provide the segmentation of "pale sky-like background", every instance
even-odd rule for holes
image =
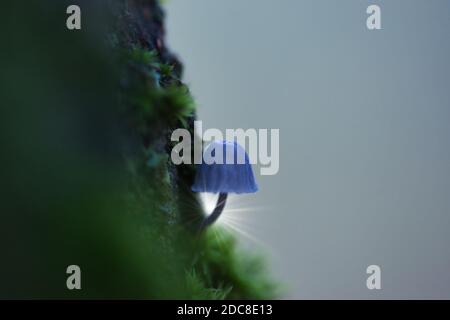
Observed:
[[[198,104],[198,114],[205,128],[280,128],[280,172],[274,176],[257,176],[261,191],[254,195],[236,197],[230,207],[257,210],[229,211],[233,219],[243,219],[237,225],[254,239],[242,238],[249,248],[266,254],[274,277],[286,285],[283,297],[303,299],[339,298],[343,299],[412,298],[450,298],[450,20],[450,2],[446,0],[371,1],[363,0],[169,0],[166,5],[168,38],[171,49],[178,54],[185,67],[184,81],[188,83]],[[368,31],[366,27],[366,7],[371,4],[380,4],[382,11],[382,31]],[[366,267],[373,263],[382,268],[382,291],[366,289]]]

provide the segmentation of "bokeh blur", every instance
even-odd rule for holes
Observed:
[[[0,170],[0,298],[123,298],[184,299],[266,298],[274,296],[274,286],[265,271],[261,259],[248,254],[239,255],[233,235],[217,229],[199,234],[193,231],[203,216],[200,202],[190,188],[196,169],[191,166],[175,166],[170,160],[170,135],[174,128],[183,127],[191,130],[196,108],[188,89],[180,80],[182,67],[164,46],[164,14],[157,0],[75,1],[81,9],[81,30],[66,29],[67,8],[73,1],[33,1],[22,3],[10,1],[1,3],[1,35],[2,42],[0,76],[1,95],[0,124],[1,135]],[[66,270],[72,264],[81,268],[81,290],[68,290]]]
[[[445,0],[424,1],[330,0],[166,0],[167,21],[155,0],[1,1],[0,100],[0,298],[179,298],[202,299],[322,298],[363,299],[392,298],[450,298],[450,255],[448,251],[450,220],[450,128],[449,58],[450,3]],[[175,167],[168,158],[170,132],[179,126],[191,129],[194,116],[203,121],[204,128],[280,128],[280,172],[274,176],[257,176],[259,193],[231,198],[218,225],[200,237],[188,225],[202,217],[201,201],[190,191],[194,167]],[[82,8],[82,30],[69,32],[66,27],[66,7],[75,2]],[[382,30],[370,31],[366,29],[367,6],[376,3],[382,8]],[[82,291],[66,289],[66,267],[73,264],[81,266]],[[374,263],[382,269],[382,290],[366,289],[366,268]],[[254,252],[264,252],[271,267],[269,271]],[[165,23],[171,51],[166,52]],[[284,286],[277,290],[273,278]]]
[[[148,266],[158,268],[157,263],[150,263],[134,244],[136,236],[124,214],[122,197],[125,193],[123,187],[124,169],[121,163],[120,128],[117,116],[117,100],[113,93],[117,92],[118,74],[106,50],[104,35],[107,15],[100,2],[78,1],[83,10],[83,32],[69,32],[65,24],[68,1],[32,1],[21,3],[11,1],[2,3],[2,37],[1,82],[2,91],[0,125],[2,138],[1,167],[1,245],[0,271],[1,277],[0,298],[137,297],[149,294],[147,271]],[[73,264],[81,266],[83,279],[81,292],[70,292],[66,287],[66,267]],[[163,296],[164,286],[158,288]]]
[[[205,128],[280,128],[280,171],[276,176],[257,176],[260,190],[255,196],[235,200],[240,212],[227,212],[232,218],[240,220],[237,226],[244,230],[243,242],[251,247],[264,250],[270,257],[272,269],[286,287],[285,298],[450,298],[450,254],[448,249],[450,222],[450,92],[450,43],[448,35],[450,28],[450,2],[446,0],[379,1],[375,0],[222,0],[169,0],[166,5],[168,38],[171,48],[178,53],[185,66],[185,79],[198,103],[198,115]],[[382,30],[369,31],[366,27],[366,9],[373,4],[380,5]],[[368,290],[366,268],[373,264],[380,265],[382,274],[382,290]]]

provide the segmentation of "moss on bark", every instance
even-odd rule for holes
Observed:
[[[29,1],[25,12],[19,3],[8,4],[9,17],[22,17],[21,21],[6,18],[2,32],[8,32],[1,79],[3,89],[2,104],[11,108],[2,108],[0,118],[3,137],[0,171],[4,185],[1,190],[0,209],[3,214],[0,271],[5,279],[0,290],[0,298],[159,298],[216,299],[236,298],[251,299],[270,298],[275,294],[274,287],[260,258],[239,251],[234,236],[217,227],[200,236],[192,230],[204,214],[195,194],[190,191],[195,171],[195,166],[176,166],[170,161],[171,133],[175,128],[184,127],[192,131],[195,117],[195,104],[186,85],[182,83],[182,65],[166,48],[164,40],[164,14],[158,2],[153,0],[112,0],[108,1],[77,1],[82,10],[82,29],[78,32],[65,30],[64,13],[71,1]],[[66,290],[66,267],[72,264],[78,264],[82,271],[82,290]]]

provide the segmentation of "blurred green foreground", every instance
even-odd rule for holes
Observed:
[[[260,299],[274,297],[274,284],[268,279],[260,259],[238,252],[234,237],[216,227],[200,237],[194,230],[203,213],[196,196],[189,190],[195,167],[175,166],[170,162],[170,134],[174,128],[181,127],[192,129],[195,107],[188,90],[181,82],[181,66],[164,46],[162,11],[155,1],[122,1],[29,1],[25,4],[11,1],[1,4],[1,93],[0,124],[1,135],[0,170],[1,184],[0,213],[0,298],[97,298],[216,299],[231,298]],[[77,3],[82,9],[82,30],[69,32],[66,27],[66,7]],[[81,267],[81,290],[67,290],[66,285],[66,267],[73,264]]]

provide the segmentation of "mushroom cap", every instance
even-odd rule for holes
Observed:
[[[259,190],[256,183],[251,165],[247,154],[244,148],[235,141],[212,141],[204,150],[202,163],[198,166],[194,183],[191,189],[195,192],[224,193],[235,193],[239,194],[246,193],[253,193]],[[214,158],[216,161],[213,163]]]

